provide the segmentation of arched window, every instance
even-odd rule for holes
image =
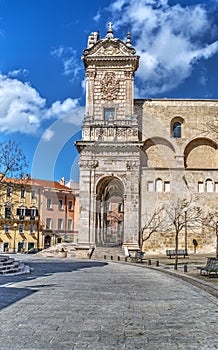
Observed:
[[[162,180],[160,179],[156,179],[155,188],[156,192],[162,192],[163,190]]]
[[[211,192],[209,193],[213,192],[213,181],[211,179],[207,179],[206,182],[206,192]]]
[[[184,134],[184,119],[180,116],[175,116],[171,121],[170,127],[171,133],[171,137],[175,138],[179,138],[184,137],[183,132]]]
[[[181,138],[181,123],[177,121],[173,123],[173,137],[176,138]]]

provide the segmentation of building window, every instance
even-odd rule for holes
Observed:
[[[119,203],[118,206],[118,211],[119,213],[123,212],[123,203]]]
[[[164,192],[170,192],[170,183],[171,182],[168,181],[164,182]]]
[[[73,210],[73,201],[68,201],[68,210]]]
[[[73,220],[72,219],[68,219],[68,230],[71,231],[73,230]]]
[[[174,122],[173,125],[173,137],[176,138],[181,138],[181,123],[179,122]]]
[[[104,108],[104,120],[107,121],[114,120],[115,114],[115,109],[113,108]]]
[[[7,197],[10,197],[12,194],[12,187],[11,186],[7,186],[6,193]]]
[[[47,198],[47,209],[52,209],[52,199],[51,198]]]
[[[153,181],[148,181],[147,184],[147,191],[149,192],[153,192],[154,190],[154,185]]]
[[[63,219],[58,219],[58,230],[63,230]]]
[[[46,218],[46,228],[47,230],[52,229],[52,219],[50,218]]]
[[[211,179],[207,179],[206,182],[206,192],[211,192],[209,193],[213,192],[213,181]]]
[[[36,233],[35,232],[35,226],[36,225],[32,224],[30,226],[30,234]]]
[[[21,188],[20,196],[21,198],[25,198],[26,196],[26,191],[24,187]]]
[[[19,207],[21,208],[17,208],[17,215],[19,218],[19,220],[24,220],[26,213],[26,208],[24,207]]]
[[[4,229],[5,234],[9,234],[10,232],[10,225],[6,225],[5,224]]]
[[[204,183],[202,182],[198,182],[198,191],[199,193],[203,193],[204,191]]]
[[[37,191],[33,190],[31,192],[31,200],[37,199],[36,198],[36,192]]]
[[[63,209],[63,200],[59,200],[58,205],[58,209],[61,210]]]
[[[24,224],[19,224],[18,229],[19,233],[24,233]]]
[[[38,217],[38,209],[34,207],[31,207],[29,210],[28,215],[29,213],[30,219],[31,220],[35,220],[36,217]]]
[[[12,214],[11,209],[11,207],[5,207],[5,219],[10,219]]]
[[[162,180],[161,179],[157,179],[156,181],[156,185],[155,188],[156,192],[162,192],[163,191]]]

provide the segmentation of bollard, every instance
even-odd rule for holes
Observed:
[[[156,263],[156,267],[159,267],[159,261],[157,259]]]
[[[120,256],[119,257],[118,255],[117,260],[120,261]]]
[[[104,256],[104,260],[106,260],[107,256],[105,254]]]
[[[187,273],[188,272],[188,268],[187,264],[184,264],[184,273]]]
[[[127,257],[125,257],[125,262],[127,262]]]
[[[148,260],[148,265],[151,265],[151,259]]]

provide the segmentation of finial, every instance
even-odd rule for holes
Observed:
[[[106,38],[111,39],[113,39],[114,38],[112,26],[114,24],[111,22],[108,23],[108,28]]]
[[[128,47],[132,47],[131,38],[130,32],[128,32],[127,35],[126,44]]]

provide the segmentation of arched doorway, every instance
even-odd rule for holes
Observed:
[[[51,236],[47,235],[46,234],[44,241],[44,248],[46,249],[50,247],[51,245]]]
[[[124,188],[121,180],[116,177],[112,176],[107,176],[100,180],[97,185],[96,190],[96,245],[120,245],[123,243],[124,213],[124,204],[123,200],[124,192]]]

